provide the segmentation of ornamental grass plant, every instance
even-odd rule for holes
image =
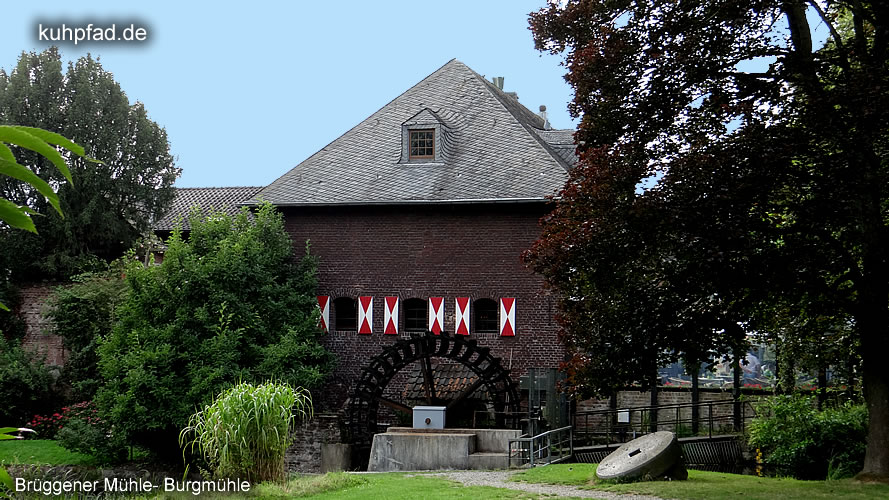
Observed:
[[[203,456],[216,478],[242,478],[254,483],[262,481],[280,481],[284,479],[284,462],[285,452],[293,440],[291,436],[294,424],[299,419],[310,418],[313,412],[311,394],[305,389],[292,387],[283,383],[270,382],[259,385],[241,383],[221,393],[214,402],[192,416],[187,427],[180,432],[180,446],[186,451]]]

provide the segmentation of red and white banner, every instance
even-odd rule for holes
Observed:
[[[444,304],[442,297],[430,297],[429,299],[428,318],[429,330],[438,335],[443,330]]]
[[[323,332],[328,332],[330,306],[329,296],[317,296],[318,303],[321,314],[320,318],[319,325]]]
[[[398,331],[399,305],[399,301],[398,297],[385,297],[384,320],[384,334],[397,335]]]
[[[359,324],[358,333],[361,334],[372,334],[373,316],[373,297],[361,296],[358,302],[358,326]]]
[[[469,335],[470,329],[470,305],[469,307],[470,299],[467,297],[456,297],[455,320],[455,334],[462,335]]]
[[[515,336],[515,298],[500,298],[500,336]]]

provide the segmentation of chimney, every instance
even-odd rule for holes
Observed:
[[[551,130],[552,128],[551,124],[549,123],[546,110],[546,106],[544,105],[540,105],[539,108],[539,116],[543,119],[544,123],[544,129],[547,130]]]
[[[504,87],[504,77],[492,77],[492,82],[499,90],[503,91]],[[517,100],[518,100],[518,96],[516,92],[503,92],[507,95]]]

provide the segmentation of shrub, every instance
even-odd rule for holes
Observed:
[[[45,415],[34,415],[28,425],[28,427],[36,431],[38,439],[56,439],[58,432],[70,423],[73,419],[79,419],[86,420],[90,422],[99,421],[95,406],[92,402],[86,401],[69,406],[64,407],[58,412]]]
[[[49,367],[45,366],[40,358],[24,349],[18,340],[6,340],[0,333],[0,420],[16,425],[24,425],[32,415],[46,412],[53,404],[52,378]]]
[[[749,445],[761,449],[765,464],[774,468],[778,473],[792,476],[799,479],[823,479],[828,477],[832,479],[851,476],[861,469],[865,453],[867,429],[867,410],[863,404],[847,403],[820,411],[816,411],[812,396],[777,396],[760,404],[757,411],[763,415],[751,421],[749,433]]]
[[[252,482],[279,481],[284,478],[284,459],[286,450],[292,442],[291,433],[295,417],[309,417],[313,411],[310,393],[302,388],[294,389],[285,384],[271,382],[256,386],[244,382],[220,394],[213,403],[191,417],[188,426],[180,433],[180,444],[186,451],[197,452],[206,460],[217,477],[244,478]]]
[[[130,265],[126,270],[127,296],[117,310],[118,320],[108,338],[99,347],[100,370],[105,382],[96,395],[101,414],[133,444],[139,444],[169,459],[178,455],[177,436],[195,410],[204,407],[223,389],[240,381],[255,382],[272,379],[300,387],[315,388],[332,367],[333,356],[319,344],[316,262],[310,255],[294,260],[292,243],[283,226],[283,218],[266,203],[251,217],[245,209],[235,218],[221,213],[208,217],[199,212],[192,214],[188,242],[176,230],[168,241],[164,260],[157,266]]]
[[[104,464],[121,462],[126,458],[127,452],[126,444],[119,435],[113,433],[103,420],[95,419],[73,418],[66,423],[58,433],[57,438],[60,445],[68,450],[96,457],[97,461]]]

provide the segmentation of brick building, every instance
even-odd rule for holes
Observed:
[[[318,396],[322,411],[339,412],[344,409],[362,370],[386,347],[419,332],[443,330],[487,346],[515,381],[531,367],[556,367],[564,356],[554,320],[555,300],[543,290],[542,280],[523,266],[519,257],[540,235],[539,219],[550,209],[546,200],[563,186],[575,156],[571,130],[551,130],[543,110],[538,116],[520,104],[516,95],[502,91],[502,79],[493,84],[457,60],[452,60],[265,188],[212,188],[204,190],[181,190],[174,213],[194,204],[223,208],[243,195],[244,205],[267,199],[283,213],[298,255],[309,240],[312,253],[320,257],[318,294],[326,334],[323,341],[337,356],[337,368]],[[450,385],[452,394],[474,381],[472,372],[461,376],[449,360],[433,360],[438,386]],[[410,400],[415,367],[393,379],[386,398]],[[171,227],[172,219],[156,227],[161,232]]]

